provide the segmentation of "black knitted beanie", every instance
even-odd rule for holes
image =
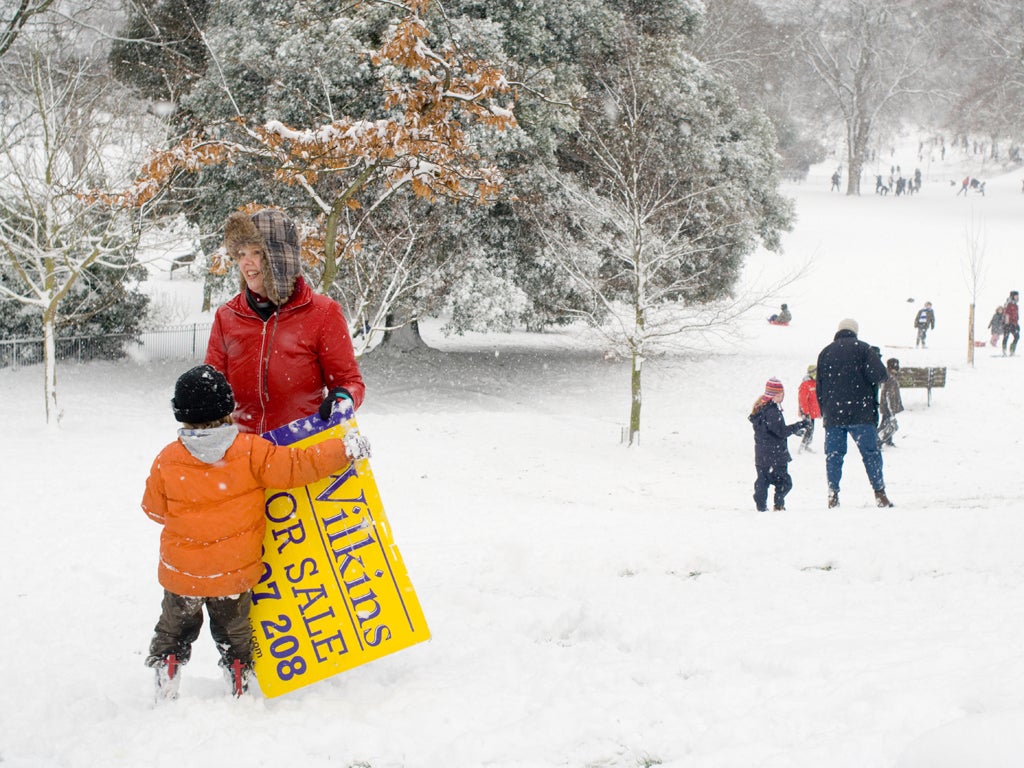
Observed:
[[[217,421],[228,415],[234,410],[235,402],[231,388],[224,375],[211,366],[204,364],[191,369],[179,377],[176,383],[172,406],[176,421],[189,424],[202,424]]]

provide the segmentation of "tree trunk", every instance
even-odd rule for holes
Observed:
[[[969,341],[967,362],[973,367],[974,365],[975,347],[974,340],[975,333],[974,329],[975,323],[975,304],[971,303],[969,310],[969,319],[968,323]]]
[[[205,313],[211,311],[212,305],[212,300],[214,285],[214,276],[207,267],[204,274],[203,296],[202,303],[202,312]]]
[[[388,330],[385,331],[379,348],[385,351],[404,353],[428,349],[428,345],[424,342],[418,328],[418,321],[414,319],[404,322],[393,314],[388,314],[387,319]]]
[[[628,444],[631,446],[639,443],[640,421],[642,397],[641,378],[643,358],[639,350],[634,347],[632,355],[631,386],[631,403],[629,429]]]
[[[854,116],[849,120],[847,129],[848,165],[848,176],[847,195],[860,195],[860,185],[870,131],[870,124],[867,120]]]
[[[59,426],[60,412],[58,407],[57,394],[56,369],[56,338],[55,319],[49,310],[43,314],[43,343],[44,365],[44,394],[46,422],[51,427]]]

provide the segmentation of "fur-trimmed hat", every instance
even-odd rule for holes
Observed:
[[[235,406],[232,389],[223,374],[211,366],[206,364],[197,366],[182,374],[176,382],[174,396],[171,402],[176,421],[188,424],[205,424],[217,421],[231,414]]]
[[[838,326],[838,331],[852,331],[855,335],[859,333],[859,324],[855,319],[849,318],[841,320]]]
[[[240,212],[236,212],[230,215],[225,223],[224,243],[226,251],[232,259],[237,260],[239,249],[246,245],[260,245],[264,255],[262,262],[265,290],[269,299],[276,305],[284,304],[293,292],[296,280],[301,275],[301,247],[297,229],[293,221],[282,212],[274,209],[262,209],[251,215]],[[242,283],[243,290],[245,285],[243,278]]]

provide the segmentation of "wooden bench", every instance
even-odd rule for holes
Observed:
[[[901,389],[906,388],[927,388],[927,403],[930,407],[932,388],[945,388],[946,376],[946,367],[901,367],[898,374],[897,379]]]

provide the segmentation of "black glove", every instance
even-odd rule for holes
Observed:
[[[334,405],[341,400],[346,399],[352,402],[352,397],[348,391],[341,387],[336,387],[331,389],[321,404],[318,410],[318,414],[321,419],[325,421],[330,420]]]

